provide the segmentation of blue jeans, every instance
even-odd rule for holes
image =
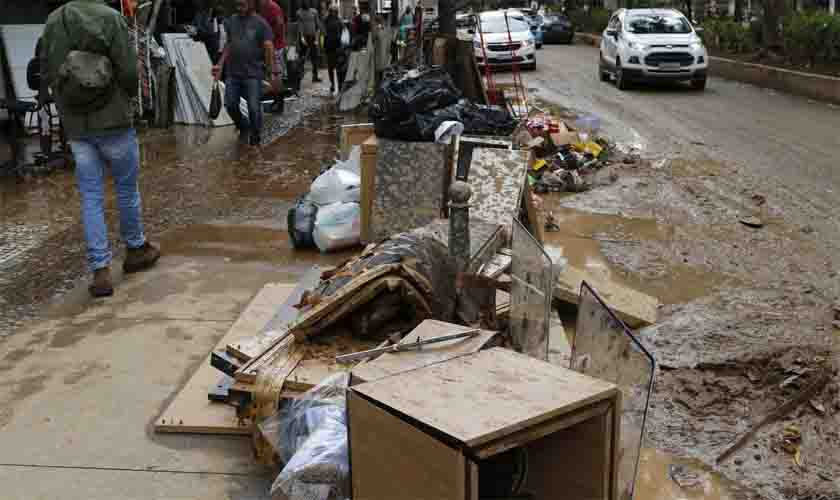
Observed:
[[[81,198],[81,211],[85,237],[87,242],[87,257],[89,268],[93,271],[110,265],[112,257],[104,214],[105,188],[105,166],[109,167],[112,175],[119,209],[121,238],[129,248],[137,248],[143,246],[145,239],[141,215],[141,199],[138,188],[139,148],[135,130],[132,128],[113,132],[93,135],[69,141],[74,157],[76,165],[75,169]]]
[[[225,85],[225,108],[243,137],[254,137],[260,134],[262,126],[262,81],[258,79],[245,79],[227,78]],[[247,119],[242,116],[240,110],[240,98],[244,98],[247,103],[249,115]]]

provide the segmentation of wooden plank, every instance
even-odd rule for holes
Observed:
[[[362,145],[361,168],[360,220],[361,222],[360,235],[362,243],[371,243],[371,214],[375,185],[375,179],[378,144],[376,136],[371,136]]]
[[[618,390],[615,385],[502,348],[493,348],[473,354],[356,386],[352,390],[432,427],[473,448],[530,426],[536,425],[602,400],[614,398]]]
[[[557,276],[554,291],[554,298],[578,306],[581,283],[585,280],[590,283],[599,295],[616,314],[623,321],[631,328],[637,328],[656,323],[660,303],[657,299],[622,285],[593,276],[578,268],[567,265],[563,272]]]
[[[450,447],[350,391],[348,395],[349,435],[352,490],[352,498],[368,500],[421,499],[436,500],[460,500],[465,498],[467,488],[465,475],[466,459],[460,451]]]
[[[250,434],[252,423],[248,421],[240,422],[233,407],[222,403],[209,401],[207,397],[208,392],[219,380],[220,372],[210,366],[209,354],[187,383],[155,421],[154,428],[156,432],[219,434],[230,434],[245,435]],[[223,338],[217,344],[216,349],[220,349],[239,338],[247,337],[258,332],[273,314],[278,303],[282,303],[295,288],[290,284],[266,284],[254,298]]]
[[[295,337],[287,330],[269,349],[244,365],[235,373],[234,378],[239,382],[250,384],[255,384],[260,371],[265,367],[273,365],[279,362],[279,360],[288,358],[295,349]]]
[[[258,334],[251,337],[247,337],[228,344],[226,348],[227,352],[241,361],[246,363],[274,344],[286,330],[287,326],[298,318],[300,311],[293,306],[298,304],[304,292],[312,289],[319,284],[322,268],[315,266],[302,276],[293,290],[279,308],[275,305],[275,315],[263,326]]]
[[[375,360],[359,365],[353,369],[353,383],[369,382],[469,354],[476,352],[492,341],[496,337],[497,332],[483,331],[475,337],[460,339],[424,346],[422,349],[396,353],[385,353]],[[472,330],[473,328],[435,320],[425,320],[403,339],[401,343],[408,343],[413,341]]]
[[[610,495],[613,488],[609,480],[613,455],[615,451],[611,446],[611,417],[606,413],[583,421],[576,425],[548,435],[527,445],[528,461],[528,477],[523,489],[534,494],[534,498],[573,498],[597,500],[613,500]]]
[[[304,359],[286,380],[285,388],[292,391],[306,391],[321,383],[324,379],[337,373],[348,371],[347,365],[340,364],[335,361],[335,356],[371,349],[377,345],[378,341],[355,338],[349,331],[343,331],[337,334],[326,337],[319,337],[300,343],[299,347],[305,354]]]
[[[361,124],[342,125],[340,129],[340,157],[343,161],[348,159],[353,146],[360,146],[374,135],[374,128],[372,123],[363,123]]]
[[[612,407],[612,401],[602,401],[571,413],[563,415],[555,419],[533,427],[505,436],[499,440],[487,444],[473,451],[476,457],[485,459],[514,448],[523,446],[548,435],[573,426],[595,417],[605,415]]]

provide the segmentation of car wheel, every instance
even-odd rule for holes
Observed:
[[[536,69],[536,61],[524,67],[525,70],[530,71],[535,71]]]
[[[696,79],[691,81],[691,85],[692,89],[699,91],[704,91],[706,87],[707,82],[707,78],[703,78],[699,79]]]
[[[629,87],[628,82],[624,74],[624,71],[621,65],[621,62],[619,58],[616,59],[615,74],[615,84],[618,89],[622,91],[627,90]]]

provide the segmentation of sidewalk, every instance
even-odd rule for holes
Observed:
[[[154,270],[126,277],[118,276],[115,297],[94,301],[87,296],[87,278],[47,312],[48,319],[13,335],[4,345],[0,371],[4,376],[0,386],[0,479],[4,499],[110,500],[115,499],[265,499],[272,479],[252,458],[249,438],[153,434],[151,423],[219,340],[224,335],[253,296],[267,282],[293,281],[314,263],[330,264],[341,257],[324,257],[314,253],[294,253],[286,238],[285,221],[252,221],[246,224],[219,223],[193,226],[163,239],[164,256]]]

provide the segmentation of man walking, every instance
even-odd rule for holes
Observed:
[[[45,84],[53,89],[56,104],[75,159],[75,168],[81,200],[81,212],[87,246],[87,260],[94,279],[88,290],[95,298],[113,295],[113,286],[110,269],[112,257],[104,215],[105,167],[109,167],[113,178],[120,215],[120,234],[128,249],[123,268],[126,273],[138,272],[153,266],[160,256],[159,251],[146,240],[141,216],[141,200],[138,188],[139,148],[132,122],[133,114],[131,101],[138,91],[138,58],[128,35],[128,26],[120,13],[106,6],[104,0],[74,0],[53,12],[48,18],[43,36],[43,57],[46,77]]]
[[[277,73],[273,44],[273,34],[266,21],[256,13],[256,0],[237,0],[237,14],[230,17],[225,23],[227,41],[218,66],[213,67],[214,78],[218,79],[226,64],[225,101],[226,109],[240,133],[240,142],[257,146],[261,144],[262,112],[262,85],[267,67],[273,75]],[[246,99],[248,110],[248,119],[242,117],[239,104],[242,97]]]
[[[312,79],[313,83],[321,82],[318,73],[319,56],[318,52],[320,40],[321,22],[318,12],[314,5],[315,0],[312,0],[312,7],[299,9],[297,14],[301,32],[306,49],[312,64],[313,70],[313,74]]]
[[[329,8],[328,15],[324,22],[324,50],[326,54],[327,60],[328,77],[330,82],[330,94],[336,91],[336,80],[338,83],[338,90],[341,91],[344,76],[339,67],[339,57],[343,54],[343,49],[341,41],[341,35],[344,28],[344,24],[338,16],[338,7],[334,5]]]
[[[285,14],[282,8],[273,0],[260,0],[260,14],[266,21],[273,32],[274,36],[274,46],[275,66],[277,73],[272,74],[272,80],[276,82],[282,82],[287,73],[285,62],[286,34],[286,25]],[[284,109],[284,94],[282,86],[279,86],[274,89],[275,93],[273,112],[279,113],[283,113]]]

